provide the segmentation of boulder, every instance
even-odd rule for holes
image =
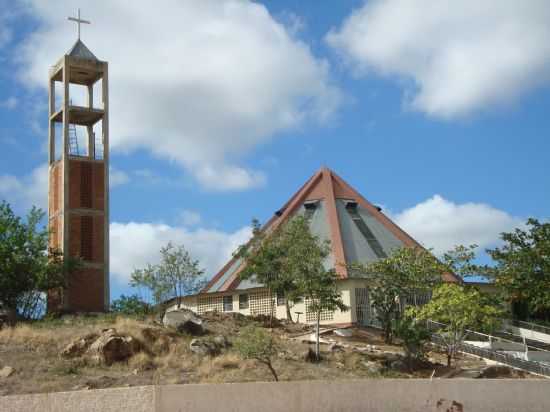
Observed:
[[[118,335],[115,329],[105,329],[102,333],[91,345],[87,351],[87,352],[95,362],[102,364],[109,365],[113,364],[114,362],[125,361],[140,350],[140,344],[137,340],[130,336],[124,336]]]
[[[214,356],[220,353],[222,348],[219,344],[215,343],[213,339],[206,339],[194,338],[190,343],[190,350],[195,353],[204,356]]]
[[[380,363],[373,361],[363,361],[362,364],[367,370],[370,373],[375,374],[379,374],[385,368]]]
[[[222,335],[219,335],[212,338],[212,341],[218,348],[223,349],[227,348],[231,345],[226,336]]]
[[[479,375],[478,378],[498,379],[499,378],[523,378],[528,374],[521,370],[516,370],[508,366],[502,365],[491,365],[484,368]]]
[[[87,351],[89,346],[100,336],[94,333],[91,333],[80,338],[68,344],[60,353],[61,357],[68,359],[78,357],[83,355]]]
[[[184,332],[193,335],[201,335],[205,333],[204,329],[203,320],[190,310],[184,309],[179,309],[174,311],[166,312],[163,317],[162,322],[165,327],[172,327],[176,329],[180,332]]]
[[[0,369],[0,378],[7,378],[14,374],[15,373],[15,369],[12,367],[8,366],[4,366],[4,367]]]
[[[405,372],[409,370],[407,363],[402,359],[391,361],[389,365],[391,369],[398,371]]]
[[[343,352],[345,347],[342,345],[337,343],[333,343],[329,345],[328,351],[331,352]]]

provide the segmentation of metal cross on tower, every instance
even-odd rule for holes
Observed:
[[[72,17],[68,17],[68,20],[76,22],[78,27],[78,39],[80,39],[80,25],[83,24],[91,24],[91,22],[87,20],[84,20],[80,18],[80,9],[78,9],[78,14],[76,18]]]

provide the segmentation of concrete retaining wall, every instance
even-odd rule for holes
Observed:
[[[0,412],[117,412],[121,411],[138,412],[149,412],[153,411],[155,387],[151,386],[143,387],[123,388],[66,392],[31,395],[10,396],[0,397]]]
[[[71,392],[39,395],[11,396],[0,398],[0,411],[5,412],[99,412],[124,411],[139,412],[210,412],[214,411],[233,412],[264,412],[363,411],[408,412],[427,411],[442,412],[446,411],[463,412],[467,411],[486,412],[528,411],[539,412],[550,410],[550,380],[395,380],[373,380],[326,382],[319,381],[295,382],[187,385],[172,385]]]

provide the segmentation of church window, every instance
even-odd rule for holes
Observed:
[[[233,296],[231,295],[227,295],[229,296],[223,296],[223,311],[225,312],[229,312],[233,311]]]
[[[317,207],[318,203],[318,201],[309,201],[304,203],[304,207],[305,211],[304,215],[305,219],[309,221],[313,216]]]
[[[375,254],[379,258],[383,258],[387,257],[387,256],[378,240],[364,221],[358,211],[358,206],[356,202],[347,202],[346,209],[351,217],[357,228],[363,236]]]
[[[247,309],[249,308],[248,295],[249,294],[240,294],[239,297],[239,309],[242,310]]]

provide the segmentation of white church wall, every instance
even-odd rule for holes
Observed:
[[[269,315],[271,308],[268,291],[263,288],[244,290],[215,294],[213,293],[184,297],[180,307],[191,310],[199,315],[208,311],[229,312],[241,313],[246,316],[262,315]],[[338,282],[338,287],[344,303],[350,309],[346,311],[323,312],[320,323],[324,325],[335,324],[349,324],[356,321],[354,297],[354,288],[365,283],[353,280],[343,280]],[[308,302],[305,298],[291,305],[291,313],[294,321],[302,323],[315,323],[315,315],[308,311]],[[286,319],[286,305],[281,301],[277,305],[277,297],[273,296],[275,315],[276,319]],[[248,307],[240,307],[240,295],[248,295]],[[224,305],[224,297],[231,296],[232,306]],[[177,310],[177,304],[173,303],[167,310]]]

